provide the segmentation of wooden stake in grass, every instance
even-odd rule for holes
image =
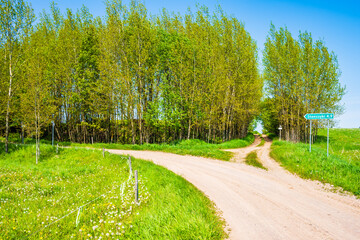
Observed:
[[[135,202],[138,203],[138,172],[139,171],[135,170]]]
[[[58,145],[57,143],[56,150],[56,154],[58,154]]]
[[[105,157],[105,149],[103,147],[103,157]]]

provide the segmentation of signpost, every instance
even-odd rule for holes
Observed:
[[[311,120],[315,120],[326,119],[328,120],[327,128],[327,157],[329,154],[329,121],[334,118],[334,114],[332,113],[313,113],[309,114],[306,114],[304,117],[308,120],[310,120],[310,139],[309,138],[310,148],[309,152],[310,151],[311,153],[311,134],[312,122]]]
[[[52,122],[52,146],[54,146],[54,128],[55,124],[53,120]]]
[[[280,125],[278,129],[280,132],[280,142],[281,140],[281,134],[282,126]]]

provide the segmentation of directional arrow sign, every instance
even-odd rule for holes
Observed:
[[[334,114],[332,113],[313,113],[311,114],[306,114],[304,117],[308,120],[323,119],[332,119],[334,118]]]

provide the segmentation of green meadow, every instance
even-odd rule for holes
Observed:
[[[283,141],[274,141],[272,147],[271,156],[282,164],[286,169],[299,175],[304,178],[318,180],[325,183],[330,183],[336,187],[340,187],[344,190],[351,192],[360,197],[360,159],[359,155],[360,147],[360,129],[330,129],[329,136],[329,157],[327,157],[327,143],[327,129],[320,129],[318,137],[312,146],[312,153],[309,152],[309,144],[301,143],[294,143]]]
[[[35,145],[25,145],[25,146],[10,144],[10,154],[0,153],[0,239],[113,239],[222,239],[226,237],[223,227],[224,222],[220,219],[212,202],[187,181],[164,168],[147,161],[132,159],[132,170],[138,170],[139,176],[139,202],[135,203],[134,192],[135,179],[130,176],[128,157],[106,153],[104,158],[100,150],[72,149],[66,149],[60,148],[56,154],[56,148],[48,145],[41,145],[41,158],[39,164],[35,164]],[[5,145],[1,144],[1,150]]]
[[[133,150],[141,150],[160,151],[178,154],[183,155],[188,155],[199,156],[227,161],[231,159],[233,155],[231,152],[222,151],[221,149],[228,149],[245,147],[249,145],[254,142],[254,134],[248,134],[245,138],[232,140],[221,143],[208,143],[204,141],[197,139],[192,139],[179,141],[175,141],[170,143],[156,144],[128,144],[106,143],[82,144],[78,143],[64,142],[58,142],[59,146],[85,147],[103,149],[101,148],[110,149]],[[21,139],[17,136],[13,136],[9,141],[16,143],[21,143]],[[36,141],[30,138],[27,138],[23,140],[25,144],[34,144]],[[42,140],[42,143],[51,144],[51,141],[47,140]],[[5,140],[0,138],[3,142]]]

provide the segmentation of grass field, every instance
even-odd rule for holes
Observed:
[[[352,164],[360,166],[360,129],[329,129],[329,153],[338,156]],[[314,144],[314,146],[318,146],[322,149],[326,150],[327,144],[327,129],[320,129],[318,138]]]
[[[228,161],[233,157],[233,153],[220,150],[222,149],[226,149],[246,147],[247,146],[254,142],[254,134],[248,134],[245,138],[241,139],[236,139],[224,142],[219,144],[207,143],[205,141],[194,139],[178,141],[172,143],[166,144],[144,144],[140,145],[136,144],[110,144],[104,143],[84,144],[65,142],[60,142],[59,145],[62,146],[77,146],[81,147],[102,148],[110,149],[133,150],[143,150],[160,151],[174,153],[182,155],[187,155],[200,156],[210,158],[218,159]],[[12,142],[19,143],[22,141],[18,138],[14,137],[9,139]],[[34,140],[30,138],[26,138],[24,142],[28,144],[33,144]],[[47,144],[51,144],[51,142],[46,140],[42,140],[42,142]],[[1,142],[5,140],[0,138]]]
[[[309,144],[299,143],[293,143],[282,141],[275,141],[272,145],[272,149],[271,156],[282,164],[287,169],[305,178],[314,179],[331,184],[335,186],[341,187],[345,190],[353,193],[358,196],[360,196],[360,161],[359,157],[360,145],[360,129],[330,129],[330,138],[329,157],[326,156],[326,129],[321,129],[319,132],[319,136],[317,141],[313,145],[311,154],[309,151]]]
[[[245,163],[252,166],[257,167],[262,169],[267,170],[267,168],[263,166],[259,159],[258,160],[257,152],[255,151],[250,152],[246,157],[245,162]]]
[[[129,150],[143,150],[160,151],[173,153],[183,155],[188,155],[199,156],[229,161],[233,156],[231,152],[222,151],[221,149],[241,148],[250,145],[254,140],[254,136],[250,133],[246,138],[242,139],[237,139],[218,144],[207,143],[204,141],[196,139],[184,140],[168,144],[145,144],[141,145],[125,144],[107,144],[103,143],[87,144],[81,144],[71,143],[70,146],[84,146],[98,148],[116,149]]]
[[[202,193],[184,179],[161,167],[146,161],[132,159],[132,168],[139,171],[139,205],[134,202],[134,179],[129,177],[128,158],[107,153],[103,158],[101,151],[80,149],[59,149],[58,155],[53,147],[45,145],[41,146],[42,155],[39,164],[35,165],[35,146],[16,146],[11,143],[9,155],[0,152],[0,239],[108,239],[112,238],[127,239],[221,239],[226,237],[223,228],[223,221],[219,218],[213,205]],[[79,208],[84,205],[79,215]],[[3,143],[0,147],[4,148]]]

